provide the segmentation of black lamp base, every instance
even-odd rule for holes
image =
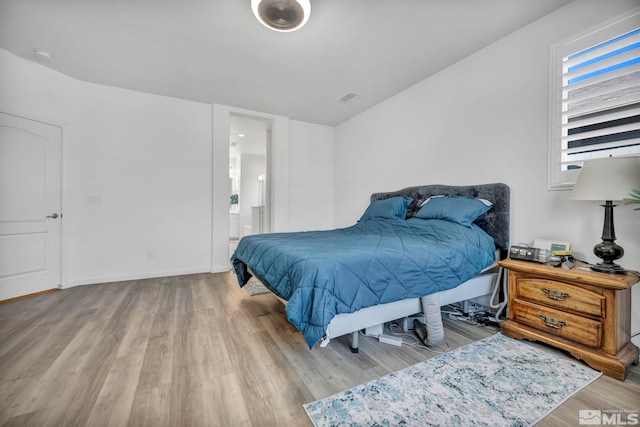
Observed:
[[[623,268],[619,265],[614,263],[610,264],[602,263],[598,263],[591,266],[591,269],[595,271],[611,274],[626,274],[627,270]]]
[[[603,206],[605,209],[605,215],[602,239],[602,242],[594,246],[593,253],[604,262],[593,265],[591,269],[596,271],[613,274],[626,274],[628,271],[612,261],[614,261],[621,258],[624,254],[624,249],[619,245],[615,243],[616,238],[615,234],[613,218],[613,209],[615,206],[611,201],[607,201]]]

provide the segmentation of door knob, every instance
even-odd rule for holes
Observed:
[[[59,215],[56,213],[51,214],[53,215],[49,215],[45,218],[51,218],[55,219],[58,218]]]

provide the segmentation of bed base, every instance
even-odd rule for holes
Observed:
[[[323,347],[327,345],[331,339],[351,333],[351,349],[352,353],[358,353],[359,343],[359,331],[399,319],[411,316],[417,313],[423,313],[423,306],[421,298],[412,298],[399,301],[368,307],[353,313],[342,313],[335,316],[328,326],[326,335],[320,345]],[[440,307],[455,303],[472,299],[490,297],[495,286],[499,286],[498,279],[498,272],[497,267],[471,279],[455,288],[433,294],[439,301]],[[428,324],[427,329],[436,326]],[[441,323],[441,316],[437,316]]]

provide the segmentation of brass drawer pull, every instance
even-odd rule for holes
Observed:
[[[539,315],[538,317],[542,320],[543,320],[544,324],[548,327],[556,329],[560,329],[564,326],[567,326],[567,323],[551,317],[547,317],[543,315]]]
[[[560,290],[552,289],[551,290],[544,288],[540,289],[545,293],[547,297],[553,300],[554,300],[562,301],[569,297],[571,296],[567,293],[561,292]]]

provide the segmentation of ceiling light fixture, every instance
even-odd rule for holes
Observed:
[[[294,31],[302,27],[309,19],[311,9],[309,0],[251,0],[252,11],[258,20],[269,29],[281,32],[289,32]]]

